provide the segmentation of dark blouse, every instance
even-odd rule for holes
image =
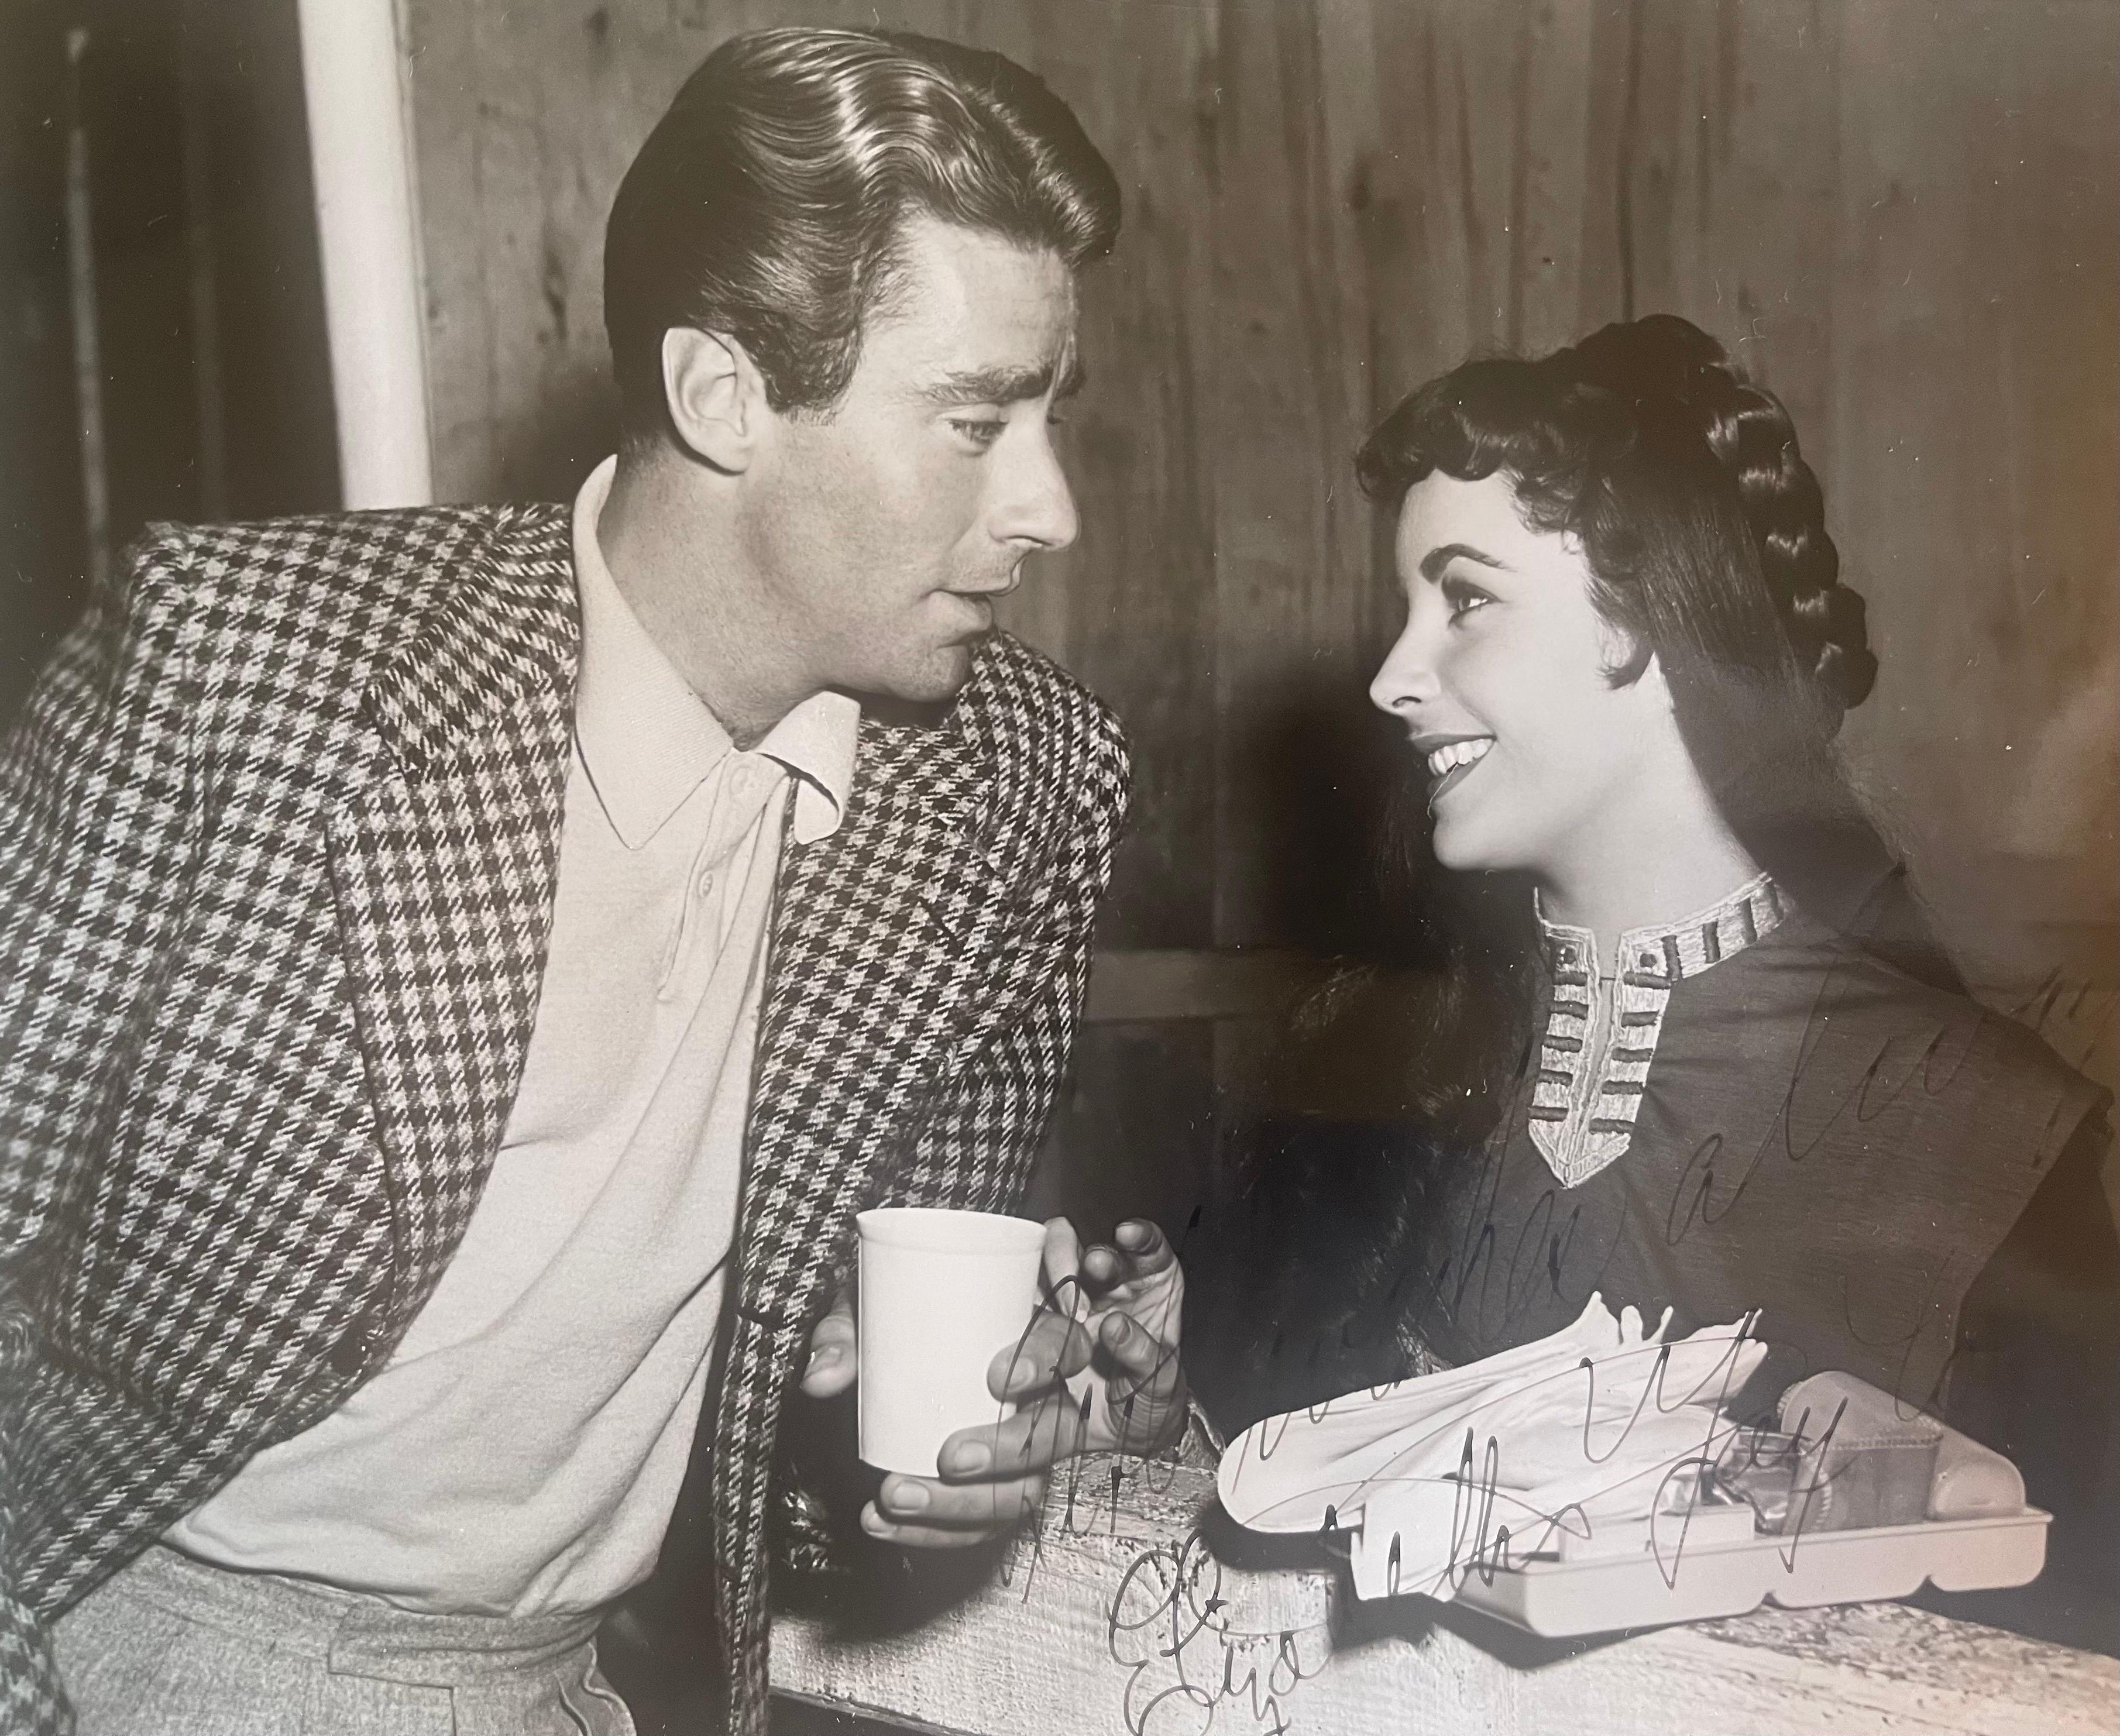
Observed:
[[[1529,1070],[1497,1146],[1468,1169],[1448,1219],[1417,1330],[1441,1360],[1458,1364],[1546,1336],[1574,1321],[1594,1291],[1654,1321],[1668,1306],[1676,1334],[1759,1311],[1756,1332],[1774,1348],[1758,1385],[1770,1397],[1809,1371],[1841,1368],[1922,1405],[1938,1402],[1965,1296],[2101,1094],[2016,1023],[1908,979],[1792,911],[1777,930],[1671,986],[1625,1153],[1573,1186],[1563,1186],[1532,1137],[1539,1075]],[[1538,1011],[1539,1029],[1548,1028],[1555,973],[1548,969]]]

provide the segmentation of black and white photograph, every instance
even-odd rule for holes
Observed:
[[[0,1734],[62,1736],[2120,1736],[2120,0],[7,0],[0,7]]]

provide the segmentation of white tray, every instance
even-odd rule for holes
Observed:
[[[1572,1561],[1539,1557],[1515,1567],[1468,1573],[1453,1600],[1543,1636],[1564,1637],[1741,1614],[1768,1600],[1790,1608],[1899,1599],[1915,1592],[1926,1581],[1951,1591],[2017,1586],[2034,1579],[2043,1567],[2049,1513],[2029,1507],[2020,1513],[1882,1528],[1806,1533],[1793,1542],[1778,1535],[1681,1548],[1675,1562],[1667,1546],[1661,1561],[1646,1548],[1629,1554]]]

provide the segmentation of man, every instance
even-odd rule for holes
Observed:
[[[1064,104],[1000,57],[880,33],[769,31],[729,42],[700,68],[628,172],[607,235],[607,316],[625,420],[621,449],[565,508],[436,509],[151,536],[59,652],[0,763],[0,1722],[63,1725],[46,1642],[87,1732],[630,1729],[591,1648],[600,1617],[653,1568],[695,1441],[731,1728],[764,1726],[767,1522],[774,1446],[792,1383],[825,1396],[858,1376],[844,1299],[854,1209],[879,1201],[1009,1209],[1019,1201],[1078,1012],[1127,773],[1117,726],[1090,695],[991,624],[1026,556],[1072,541],[1076,522],[1047,425],[1076,374],[1074,274],[1113,244],[1117,188]],[[1178,1413],[1176,1262],[1151,1225],[1083,1256],[1056,1223],[1047,1269],[1096,1297],[1086,1334],[1060,1317],[995,1387],[1034,1403],[945,1446],[942,1477],[886,1478],[861,1524],[886,1543],[946,1547],[1007,1529],[1063,1451],[1162,1438]],[[1093,1402],[1079,1412],[1053,1382],[1081,1374]]]

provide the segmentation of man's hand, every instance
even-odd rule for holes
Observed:
[[[922,1548],[969,1547],[1007,1534],[1044,1501],[1047,1473],[1056,1462],[1086,1450],[1151,1451],[1173,1439],[1183,1424],[1184,1395],[1178,1356],[1183,1288],[1183,1270],[1164,1235],[1153,1223],[1133,1219],[1118,1226],[1112,1245],[1095,1245],[1085,1254],[1068,1220],[1057,1218],[1047,1223],[1043,1278],[1046,1297],[1018,1343],[1001,1348],[988,1375],[990,1392],[1019,1406],[1011,1418],[956,1432],[942,1446],[937,1478],[889,1474],[861,1517],[865,1530],[881,1539]],[[842,1394],[857,1378],[857,1335],[851,1297],[845,1294],[814,1331],[802,1389],[814,1398]]]

